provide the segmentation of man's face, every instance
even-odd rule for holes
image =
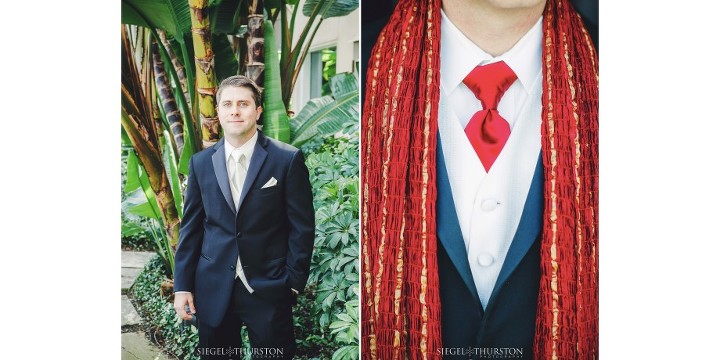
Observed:
[[[255,133],[257,122],[262,112],[262,107],[255,105],[252,91],[245,87],[237,87],[229,86],[222,90],[221,97],[218,103],[218,112],[219,120],[224,132],[225,136],[231,138],[243,141],[248,140]]]

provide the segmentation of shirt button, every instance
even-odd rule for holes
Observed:
[[[488,199],[486,199],[482,201],[481,206],[482,210],[488,212],[493,210],[497,207],[499,203],[496,199],[492,198]]]
[[[493,264],[494,260],[493,256],[487,253],[482,253],[478,255],[477,260],[478,264],[481,266],[485,267],[489,266]]]

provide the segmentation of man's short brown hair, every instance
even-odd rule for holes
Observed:
[[[236,76],[231,76],[223,80],[220,84],[216,93],[216,102],[219,104],[222,92],[224,88],[229,87],[243,87],[247,88],[251,90],[253,94],[253,99],[255,103],[256,108],[262,106],[262,95],[260,90],[256,83],[249,78],[245,76],[241,75],[234,75]]]

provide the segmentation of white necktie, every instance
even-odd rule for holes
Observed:
[[[232,176],[231,187],[234,203],[237,210],[239,207],[239,200],[242,193],[243,187],[247,172],[246,166],[245,155],[241,153],[237,149],[232,152],[232,157],[234,160],[234,171]]]
[[[237,149],[235,149],[231,155],[234,165],[235,165],[231,179],[231,190],[236,208],[239,210],[239,200],[242,193],[244,183],[247,173],[246,156]],[[236,264],[236,276],[239,277],[246,288],[251,294],[255,291],[250,286],[245,276],[240,258],[238,257]]]

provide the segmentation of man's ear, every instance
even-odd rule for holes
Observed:
[[[263,110],[262,106],[258,106],[257,109],[257,119],[255,120],[259,120],[260,117],[263,111]]]

